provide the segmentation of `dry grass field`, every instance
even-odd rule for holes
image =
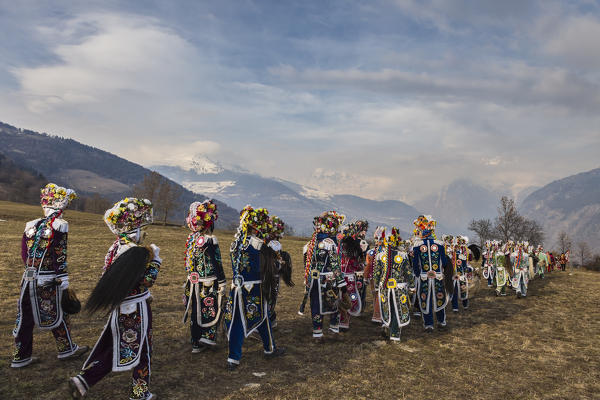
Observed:
[[[364,315],[351,320],[351,330],[336,340],[328,336],[322,346],[311,343],[311,318],[295,313],[303,295],[301,257],[304,238],[286,238],[281,242],[294,258],[296,288],[282,288],[278,305],[278,327],[275,331],[276,343],[288,349],[288,354],[280,359],[264,360],[260,343],[250,339],[245,342],[241,367],[233,373],[226,370],[227,344],[223,334],[215,351],[191,355],[188,326],[182,324],[183,249],[188,229],[181,227],[150,226],[148,240],[160,246],[163,265],[153,292],[154,336],[151,390],[163,399],[321,398],[444,399],[600,399],[600,274],[580,271],[574,273],[554,272],[544,280],[533,280],[527,299],[516,299],[513,295],[497,299],[490,288],[481,288],[475,296],[470,311],[448,316],[449,330],[424,335],[421,320],[415,320],[404,330],[401,344],[393,344],[382,340],[379,328],[370,322],[371,303]],[[0,235],[0,399],[64,399],[67,379],[78,372],[83,360],[58,361],[51,332],[34,333],[34,354],[41,358],[39,363],[21,371],[8,368],[13,346],[12,332],[20,280],[23,270],[20,254],[20,241],[25,221],[41,216],[41,208],[0,201]],[[71,285],[84,301],[99,278],[105,252],[114,239],[99,215],[66,211],[66,218],[70,223],[68,258]],[[90,390],[89,399],[127,399],[130,373],[113,373]],[[72,319],[73,334],[77,343],[93,346],[105,322],[104,317],[79,314]],[[226,274],[230,279],[231,271],[227,256],[233,232],[217,232],[224,257]]]

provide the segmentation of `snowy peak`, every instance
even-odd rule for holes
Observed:
[[[217,162],[212,161],[207,157],[203,155],[196,155],[191,162],[189,170],[193,171],[200,175],[209,174],[219,174],[225,170],[221,164]]]

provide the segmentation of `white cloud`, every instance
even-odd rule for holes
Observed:
[[[545,52],[554,57],[558,58],[561,63],[572,66],[577,69],[596,70],[600,67],[600,19],[589,15],[583,15],[581,16],[571,16],[561,21],[558,26],[554,26],[553,32],[541,49]]]

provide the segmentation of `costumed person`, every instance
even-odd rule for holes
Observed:
[[[268,306],[275,298],[277,267],[277,253],[264,243],[272,227],[268,212],[265,208],[254,209],[250,206],[246,206],[241,212],[240,223],[230,250],[233,274],[230,295],[228,299],[225,311],[225,320],[229,345],[229,352],[227,364],[229,370],[233,370],[239,366],[244,339],[257,330],[263,342],[264,353],[266,358],[273,358],[285,354],[285,348],[276,346],[272,333],[271,323],[268,317]]]
[[[451,248],[446,247],[446,254],[448,255],[453,268],[453,275],[452,308],[453,312],[459,312],[459,301],[460,299],[464,310],[467,310],[469,306],[469,294],[468,292],[470,280],[472,276],[473,268],[468,265],[468,247],[467,249],[468,238],[464,236],[456,236],[453,240]]]
[[[510,240],[502,246],[500,242],[495,242],[494,263],[496,274],[496,296],[503,295],[501,296],[506,296],[506,289],[511,287],[512,273],[512,266],[510,260],[510,256],[514,243]]]
[[[493,259],[494,252],[492,249],[493,245],[491,240],[486,240],[482,254],[482,273],[483,277],[487,280],[487,286],[491,288],[495,279],[495,271]]]
[[[309,243],[304,246],[305,280],[306,293],[305,298],[310,298],[310,302],[313,330],[313,337],[317,342],[321,342],[323,337],[323,315],[330,315],[329,330],[335,334],[339,334],[339,308],[349,309],[351,304],[346,285],[340,266],[340,258],[337,245],[335,241],[339,226],[344,221],[344,216],[339,214],[335,211],[327,211],[314,218],[313,223],[315,230]]]
[[[515,251],[512,252],[510,256],[511,263],[513,266],[512,286],[516,291],[517,298],[526,297],[529,279],[529,257],[527,251],[528,243],[517,242]]]
[[[210,199],[203,202],[195,202],[190,205],[188,215],[186,219],[187,226],[193,232],[187,237],[185,255],[185,268],[188,275],[184,288],[184,302],[185,310],[183,322],[189,317],[192,349],[192,353],[198,353],[215,346],[218,326],[222,309],[226,280],[222,264],[221,255],[217,237],[213,235],[214,225],[218,217],[217,205]]]
[[[284,222],[278,216],[271,216],[271,223],[272,228],[267,237],[267,246],[271,248],[276,254],[276,270],[274,278],[275,286],[274,295],[268,305],[268,313],[271,324],[271,328],[275,328],[277,326],[276,313],[275,309],[280,288],[280,281],[282,277],[284,282],[289,287],[293,287],[295,285],[292,279],[292,262],[290,254],[282,249],[282,246],[280,240],[283,236],[285,228]]]
[[[407,252],[401,249],[401,239],[397,229],[392,227],[390,236],[386,240],[383,249],[377,254],[374,275],[374,280],[377,286],[380,298],[382,321],[386,337],[393,341],[400,341],[402,327],[408,325],[410,321],[410,293],[415,291],[413,272]]]
[[[537,263],[537,267],[536,274],[542,279],[544,279],[545,275],[545,271],[548,265],[548,259],[547,254],[544,250],[542,245],[538,245],[535,255],[536,256],[538,261]]]
[[[147,235],[143,227],[153,222],[153,206],[149,200],[129,197],[118,202],[104,214],[104,219],[110,230],[118,237],[106,254],[103,274],[90,296],[85,307],[91,315],[99,311],[109,311],[108,320],[97,342],[78,375],[70,379],[70,392],[73,398],[83,398],[89,389],[111,371],[118,372],[132,370],[132,380],[129,399],[156,399],[149,389],[151,370],[152,336],[152,313],[150,304],[152,297],[149,290],[156,280],[161,266],[160,249],[152,243],[149,247],[140,246]]]
[[[378,226],[375,230],[373,237],[374,241],[374,248],[367,250],[364,274],[365,280],[369,282],[373,300],[373,312],[371,321],[378,324],[382,324],[381,315],[380,302],[378,289],[373,278],[376,256],[383,250],[386,233],[385,227]]]
[[[62,218],[63,211],[76,196],[75,191],[50,183],[41,190],[41,204],[45,217],[27,222],[22,239],[21,253],[25,268],[21,283],[16,322],[13,332],[15,347],[11,364],[11,368],[21,368],[39,360],[32,356],[33,346],[33,327],[43,330],[51,330],[57,345],[58,358],[62,360],[78,357],[90,349],[86,346],[79,346],[72,340],[69,317],[63,308],[63,297],[69,285],[69,278],[67,268],[67,252],[68,222]]]
[[[433,314],[436,314],[438,325],[443,328],[447,326],[445,310],[452,288],[452,264],[448,262],[443,242],[435,239],[435,229],[436,221],[430,216],[421,215],[413,222],[416,227],[414,232],[417,239],[413,244],[413,270],[418,272],[419,277],[417,291],[418,299],[426,332],[432,332],[434,328]]]
[[[365,260],[364,255],[365,251],[361,245],[368,229],[368,221],[359,220],[347,226],[338,237],[340,245],[340,254],[341,270],[346,283],[347,292],[350,298],[351,306],[348,310],[340,310],[340,320],[339,325],[340,329],[345,331],[349,329],[350,316],[359,316],[362,310],[363,304],[363,298],[362,294],[364,287],[364,270]]]
[[[566,268],[567,258],[565,254],[566,253],[561,253],[559,257],[559,262],[561,271],[566,271]]]

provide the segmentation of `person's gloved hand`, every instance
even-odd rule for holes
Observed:
[[[64,290],[68,288],[69,286],[69,278],[67,277],[63,277],[65,278],[61,278],[61,280],[59,288],[62,290]]]
[[[152,250],[154,254],[153,260],[157,261],[160,263],[162,263],[162,257],[161,259],[159,255],[160,251],[160,248],[154,244],[151,244],[150,247]]]

